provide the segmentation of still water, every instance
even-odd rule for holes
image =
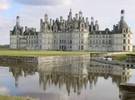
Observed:
[[[71,59],[52,61],[47,62],[39,64],[9,63],[0,62],[0,94],[5,95],[24,96],[28,96],[36,98],[38,98],[41,100],[127,100],[120,97],[121,91],[119,88],[119,83],[130,82],[135,82],[135,71],[132,69],[124,68],[124,67],[105,64],[103,64],[89,60],[83,59],[84,58],[80,58],[76,60]]]

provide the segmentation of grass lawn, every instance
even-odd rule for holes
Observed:
[[[34,100],[30,98],[21,97],[17,97],[5,96],[0,96],[0,100]]]
[[[124,54],[119,54],[115,55],[117,54],[113,55],[112,54],[112,58],[116,60],[123,61],[125,61],[127,58],[128,57],[127,54],[131,54],[135,55],[135,52],[128,52]]]
[[[125,54],[120,54],[118,55],[112,55],[112,58],[116,60],[123,61],[125,61],[127,59],[127,55]]]
[[[21,50],[7,50],[1,49],[0,52],[0,56],[35,56],[33,57],[42,56],[64,56],[79,55],[83,55],[91,53],[89,52],[85,52],[81,51],[83,52],[77,51],[35,51]]]

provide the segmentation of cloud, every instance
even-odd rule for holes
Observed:
[[[5,10],[9,8],[9,4],[7,0],[1,0],[0,3],[0,10]]]
[[[9,38],[9,34],[11,29],[12,29],[15,22],[3,16],[0,16],[0,36],[3,36],[0,38],[0,45],[3,45],[3,44],[9,44],[9,42],[10,40],[9,40],[10,38]],[[0,87],[1,88],[1,87]],[[0,91],[1,91],[1,90]],[[1,92],[0,93],[1,93]]]
[[[33,5],[69,5],[71,2],[71,0],[13,0],[15,1],[22,4]]]

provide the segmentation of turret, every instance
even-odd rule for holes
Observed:
[[[91,17],[91,26],[90,31],[94,31],[94,19],[95,18]]]
[[[20,17],[18,15],[16,18],[16,26],[19,27],[20,27]]]
[[[99,29],[98,19],[97,21],[96,19],[95,24],[95,31],[98,31]]]
[[[91,25],[94,25],[94,19],[95,18],[91,17]]]
[[[51,17],[50,19],[50,25],[52,26],[53,25],[53,21]]]
[[[79,18],[78,14],[76,12],[75,17],[75,19],[78,20]]]
[[[27,32],[28,31],[28,27],[26,25],[25,27],[25,31]]]
[[[45,23],[48,22],[48,15],[46,13],[44,19],[45,19]]]
[[[89,20],[87,16],[86,19],[86,28],[89,32]]]
[[[72,16],[72,9],[70,9],[69,16],[73,17]]]
[[[63,22],[63,18],[64,17],[60,16],[60,22]]]
[[[71,21],[72,19],[72,10],[71,8],[68,16],[68,20]]]
[[[42,33],[43,29],[43,19],[40,19],[40,30]]]
[[[82,18],[83,14],[82,11],[79,11],[79,18]]]

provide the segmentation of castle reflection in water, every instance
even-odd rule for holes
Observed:
[[[38,72],[39,76],[39,81],[41,88],[42,86],[45,91],[50,85],[58,86],[60,88],[64,86],[65,86],[66,89],[68,93],[69,96],[71,91],[72,91],[78,94],[78,95],[82,93],[81,92],[82,89],[87,87],[94,88],[99,78],[102,77],[105,79],[111,78],[112,79],[112,83],[115,83],[119,88],[119,84],[127,82],[131,76],[131,70],[126,68],[114,65],[102,64],[97,62],[91,61],[88,58],[87,60],[80,57],[80,58],[75,61],[74,61],[71,59],[66,59],[62,61],[60,60],[43,63],[37,65],[29,64],[13,64],[1,63],[2,66],[10,66],[9,69],[15,79],[15,85],[18,86],[18,78],[22,76],[33,75],[37,72]],[[89,85],[91,86],[88,86]]]

